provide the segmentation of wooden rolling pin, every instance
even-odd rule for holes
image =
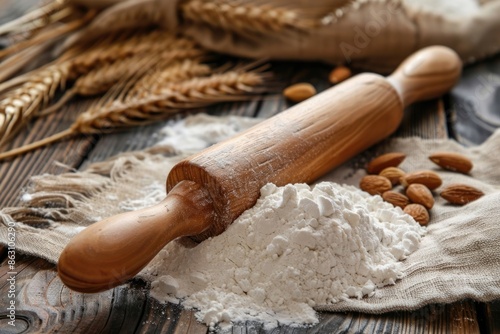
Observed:
[[[72,239],[61,254],[58,265],[59,276],[69,288],[83,292],[97,292],[114,287],[133,277],[169,242],[181,236],[190,236],[197,241],[220,234],[242,213],[254,205],[259,196],[260,188],[269,182],[282,186],[289,183],[310,183],[330,170],[393,133],[400,125],[405,107],[415,101],[438,97],[450,89],[460,77],[462,64],[456,53],[445,47],[433,46],[421,50],[410,57],[389,77],[372,74],[360,74],[301,103],[225,141],[215,145],[177,164],[167,177],[168,196],[156,206],[111,217],[90,226]]]

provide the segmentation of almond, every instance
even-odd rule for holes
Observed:
[[[433,190],[439,187],[442,183],[440,176],[436,173],[432,171],[428,170],[424,170],[422,171],[418,171],[406,174],[401,180],[401,184],[407,188],[410,184],[417,183],[421,184],[425,186],[430,190]]]
[[[383,170],[388,167],[396,167],[405,159],[406,155],[402,153],[396,152],[388,153],[379,156],[374,159],[368,163],[366,169],[369,174],[378,174]]]
[[[315,95],[316,93],[316,89],[311,84],[307,83],[298,83],[288,87],[283,91],[283,95],[288,99],[294,102],[300,102],[305,100]]]
[[[362,178],[360,182],[360,188],[365,191],[372,195],[380,195],[387,191],[392,189],[392,185],[390,181],[386,178],[382,176],[376,175],[367,175]]]
[[[391,182],[393,186],[399,184],[401,178],[405,176],[405,172],[401,169],[397,167],[387,167],[380,172],[379,175],[388,178]]]
[[[416,222],[423,226],[427,225],[429,222],[429,214],[427,210],[423,205],[414,203],[406,206],[403,211],[413,217]]]
[[[395,206],[399,207],[403,209],[409,204],[409,200],[408,197],[400,193],[390,190],[388,191],[387,191],[382,194],[382,198],[389,203],[390,203]]]
[[[452,204],[456,204],[463,205],[476,200],[484,195],[482,191],[474,187],[462,184],[454,184],[448,186],[440,192],[440,196]]]
[[[410,184],[406,190],[406,195],[412,202],[423,205],[426,209],[430,210],[434,204],[434,200],[433,195],[429,189],[425,186],[417,183],[412,183],[414,184]]]
[[[430,160],[439,166],[445,169],[462,173],[467,174],[473,168],[473,164],[471,160],[463,155],[458,153],[452,152],[436,152],[429,156]]]
[[[331,71],[329,75],[329,79],[330,83],[335,84],[339,83],[349,78],[352,74],[351,70],[347,67],[343,66],[337,66]]]

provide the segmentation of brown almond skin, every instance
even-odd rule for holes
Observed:
[[[283,95],[288,99],[294,102],[300,102],[305,100],[315,95],[316,93],[316,89],[311,84],[307,83],[298,83],[288,87],[283,91]]]
[[[329,75],[329,79],[330,83],[335,84],[339,83],[351,77],[352,73],[350,69],[348,67],[344,66],[337,66],[331,71]]]
[[[430,219],[429,214],[427,210],[424,206],[420,204],[413,203],[406,206],[403,211],[413,217],[415,221],[417,221],[420,225],[424,226],[428,225]]]
[[[366,175],[361,179],[360,184],[360,188],[364,191],[368,192],[371,195],[380,195],[387,191],[392,189],[392,185],[390,181],[386,178],[382,176],[376,175]]]
[[[433,190],[437,188],[442,184],[442,180],[440,176],[436,173],[432,171],[428,170],[424,170],[420,171],[417,171],[406,174],[401,180],[401,184],[407,188],[410,184],[417,183],[425,185],[429,190]]]
[[[391,181],[392,185],[394,186],[400,183],[400,179],[405,176],[406,173],[401,169],[397,167],[387,167],[378,174],[387,178]]]
[[[423,205],[426,209],[430,210],[434,204],[434,200],[432,192],[425,186],[421,184],[416,183],[410,184],[406,190],[406,194],[409,199],[414,203]]]
[[[379,156],[374,159],[368,163],[366,169],[369,174],[379,174],[383,170],[388,167],[397,167],[404,160],[406,156],[404,153],[396,152],[390,152],[392,153],[387,153]]]
[[[484,192],[474,187],[468,185],[462,184],[451,184],[441,191],[440,196],[446,200],[450,203],[459,205],[463,205],[471,202],[476,200],[481,197],[484,196]]]
[[[391,190],[387,191],[382,194],[382,198],[387,202],[390,203],[395,206],[399,207],[403,209],[410,203],[410,201],[408,197],[402,194],[395,191]]]
[[[444,169],[461,173],[467,174],[473,169],[473,164],[471,160],[465,156],[461,154],[453,152],[436,152],[429,156],[429,159],[436,164]]]

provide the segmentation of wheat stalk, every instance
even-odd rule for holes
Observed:
[[[185,49],[193,49],[197,47],[196,43],[190,39],[178,37],[163,30],[156,30],[146,34],[135,34],[131,36],[127,35],[111,44],[106,40],[83,54],[71,59],[71,75],[76,76],[84,74],[95,68],[109,64],[130,57],[143,54],[159,52],[166,50]],[[75,52],[68,49],[68,53]]]
[[[0,58],[10,55],[14,53],[32,46],[38,45],[48,41],[54,41],[83,26],[91,20],[95,16],[96,12],[95,10],[89,10],[84,17],[74,19],[66,23],[53,27],[46,27],[43,29],[39,29],[42,31],[36,35],[32,38],[26,39],[12,45],[3,50],[0,50]]]
[[[66,9],[66,1],[52,1],[52,2],[42,6],[14,20],[12,20],[0,26],[0,35],[5,35],[17,31],[22,30],[26,25],[30,25],[34,24],[38,26],[37,21],[46,22],[51,15],[62,10]]]
[[[55,104],[44,110],[37,113],[37,116],[45,116],[56,111],[76,95],[89,96],[101,94],[106,92],[116,84],[121,81],[127,80],[136,74],[142,66],[153,64],[155,62],[166,64],[173,62],[177,59],[187,59],[203,55],[205,51],[198,48],[189,49],[169,50],[159,53],[161,54],[151,53],[144,55],[129,57],[121,61],[117,61],[94,69],[89,72],[85,75],[78,78],[71,89],[67,90],[63,96]]]
[[[157,92],[164,86],[170,83],[183,81],[197,77],[203,77],[209,75],[212,71],[208,65],[202,64],[197,59],[184,59],[184,60],[173,63],[162,69],[155,68],[139,79],[127,94],[127,99],[139,99],[144,98],[152,94],[151,92]]]
[[[4,94],[5,98],[0,101],[0,147],[6,142],[44,106],[48,104],[58,88],[63,86],[66,81],[75,79],[96,69],[105,67],[115,63],[124,70],[120,63],[129,58],[158,53],[164,50],[186,50],[186,56],[189,51],[198,55],[202,52],[193,41],[183,38],[179,38],[169,33],[162,31],[155,31],[145,34],[137,34],[128,39],[126,34],[123,38],[110,37],[110,39],[117,39],[116,43],[108,44],[108,40],[104,41],[87,51],[73,57],[77,50],[67,50],[67,56],[63,56],[60,61],[32,73],[21,85]],[[90,74],[88,81],[83,80],[88,88],[96,80],[96,75]],[[116,75],[109,79],[108,82],[116,81]],[[57,107],[64,103],[64,98],[62,102]],[[106,85],[101,82],[102,86]]]
[[[72,36],[64,42],[63,49],[70,48],[74,46],[83,44],[109,34],[111,32],[116,32],[122,30],[135,30],[155,26],[168,24],[168,20],[165,16],[165,10],[162,6],[162,3],[157,0],[141,0],[139,1],[122,1],[118,4],[109,6],[96,17],[89,25]]]
[[[262,85],[267,74],[255,72],[229,71],[221,74],[215,74],[206,78],[197,78],[178,83],[171,83],[156,94],[140,100],[123,102],[114,101],[102,107],[99,105],[79,115],[71,127],[64,131],[36,142],[0,154],[0,160],[13,157],[33,150],[71,136],[79,134],[97,134],[119,128],[128,127],[146,124],[156,120],[168,118],[171,114],[181,110],[205,106],[222,101],[242,100],[252,93],[260,92],[257,86]]]
[[[213,1],[192,0],[186,2],[181,5],[181,12],[185,20],[193,22],[207,24],[211,26],[237,32],[258,32],[262,33],[279,32],[288,29],[307,29],[310,25],[309,21],[300,18],[297,10],[283,7],[277,7],[267,4],[262,5],[244,1],[217,0]]]
[[[161,118],[165,118],[171,114],[180,110],[200,107],[223,101],[240,100],[247,98],[249,94],[258,92],[257,86],[262,85],[266,74],[255,72],[230,71],[204,78],[195,78],[181,82],[173,82],[165,85],[158,91],[153,92],[148,96],[141,99],[121,101],[115,100],[103,107],[90,109],[79,116],[72,127],[74,132],[87,134],[98,133],[111,128],[127,127],[146,123]]]
[[[77,133],[98,133],[108,128],[125,127],[149,120],[155,116],[160,115],[164,118],[170,114],[179,110],[199,107],[222,101],[239,100],[257,91],[256,87],[263,83],[265,74],[254,72],[229,71],[221,74],[217,74],[204,78],[195,78],[181,82],[168,84],[159,90],[144,98],[133,101],[114,101],[102,108],[93,108],[79,116],[73,127]]]
[[[104,66],[93,70],[84,76],[80,77],[75,83],[75,92],[81,95],[96,95],[106,91],[119,81],[129,77],[137,72],[137,67],[142,65],[141,60],[148,59],[156,59],[156,61],[167,64],[179,59],[198,57],[202,55],[206,52],[198,48],[178,49],[169,50],[168,46],[165,51],[161,52],[160,54],[150,53],[144,56],[136,56],[127,58],[122,61],[112,63],[108,66]]]
[[[162,30],[156,30],[148,33],[140,32],[129,32],[115,33],[111,34],[90,47],[75,46],[67,50],[64,54],[59,57],[55,63],[63,67],[69,67],[68,79],[73,80],[83,75],[96,68],[107,65],[133,56],[153,52],[158,52],[167,49],[186,49],[195,48],[196,44],[190,39],[179,37]],[[34,76],[38,75],[39,70],[35,70],[19,76],[0,84],[0,94],[6,91],[29,81]]]
[[[47,104],[54,95],[57,89],[64,84],[68,76],[68,67],[62,66],[50,66],[33,76],[31,80],[10,92],[6,96],[0,103],[0,147],[15,134],[19,131],[19,130],[34,114],[42,105]]]

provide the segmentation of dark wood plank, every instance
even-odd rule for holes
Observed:
[[[85,333],[98,332],[106,323],[111,305],[113,290],[98,294],[82,294],[71,291],[64,286],[58,277],[53,265],[42,259],[30,257],[19,257],[16,262],[16,278],[15,282],[16,296],[16,328],[18,318],[22,324],[26,321],[30,332],[52,332],[57,331],[63,333],[76,332]],[[7,294],[9,286],[5,283],[8,269],[4,262],[0,268],[1,283],[0,288],[0,299],[3,306],[11,301]],[[0,332],[10,327],[3,323],[0,327]],[[3,308],[0,312],[0,318],[6,317]]]
[[[199,113],[204,113],[221,116],[232,115],[247,117],[254,117],[260,105],[260,96],[256,96],[247,101],[228,103],[223,103],[206,108],[202,108],[177,114],[164,121],[160,121],[155,124],[143,126],[109,134],[104,134],[95,142],[95,146],[80,166],[80,169],[84,169],[90,164],[97,161],[102,161],[120,152],[125,152],[143,149],[151,146],[156,143],[159,139],[156,134],[159,131],[170,122],[178,120]]]
[[[478,308],[479,318],[482,326],[481,329],[483,333],[496,334],[500,334],[500,300],[494,302],[488,303],[484,303],[478,304]]]
[[[453,89],[447,102],[447,106],[452,116],[450,120],[453,125],[453,137],[465,145],[478,145],[485,141],[500,125],[500,110],[496,107],[500,102],[500,53],[480,62],[470,65],[464,68],[460,81]]]
[[[320,326],[310,331],[310,333],[421,333],[473,333],[478,332],[478,326],[474,311],[466,301],[449,305],[431,305],[414,312],[395,312],[379,315],[370,315],[358,313],[352,313],[344,317],[334,314],[325,314]]]
[[[198,322],[195,318],[195,312],[192,310],[182,310],[176,327],[173,331],[173,333],[178,334],[203,334],[207,332],[208,328],[202,324]]]
[[[13,206],[19,204],[20,200],[19,195],[21,190],[26,187],[31,176],[47,173],[54,174],[58,174],[79,166],[97,141],[95,136],[78,136],[71,139],[57,143],[53,145],[39,149],[9,161],[4,161],[0,162],[0,203],[0,207]],[[84,102],[69,105],[57,113],[35,121],[31,123],[10,142],[1,149],[5,150],[21,146],[46,137],[60,131],[67,129],[72,123],[78,111],[88,106],[88,102]]]
[[[7,247],[4,245],[0,245],[0,261],[3,261],[7,254]]]
[[[80,171],[84,169],[90,164],[98,161],[102,161],[120,152],[125,152],[143,149],[152,145],[159,140],[154,134],[156,133],[167,124],[167,121],[163,122],[159,122],[156,124],[150,125],[124,130],[116,133],[108,134],[103,134],[95,141],[95,145],[89,153],[88,151],[88,156],[82,161],[79,167]]]
[[[110,313],[104,326],[96,327],[94,332],[114,333],[118,333],[125,330],[131,332],[141,326],[139,315],[144,311],[147,300],[147,292],[145,289],[135,285],[131,288],[126,285],[113,289],[113,294],[112,303],[110,306]]]
[[[446,120],[446,113],[442,99],[433,100],[416,103],[405,110],[404,116],[400,127],[394,134],[395,137],[411,137],[413,136],[428,139],[444,139],[448,138],[448,132]]]
[[[470,307],[469,302],[461,302],[448,305],[431,305],[413,312],[395,312],[378,315],[372,315],[352,312],[348,313],[320,313],[320,323],[315,326],[307,328],[294,328],[280,327],[270,330],[265,330],[262,325],[254,322],[248,322],[244,324],[237,324],[232,329],[226,330],[222,330],[221,333],[302,333],[392,333],[396,334],[403,333],[479,333],[479,329],[474,309]]]

